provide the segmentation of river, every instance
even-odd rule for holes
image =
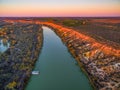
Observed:
[[[80,67],[77,65],[75,60],[68,51],[66,46],[63,44],[61,40],[50,28],[43,26],[43,33],[44,37],[43,46],[40,54],[35,66],[34,70],[39,70],[40,72],[40,74],[38,75],[32,75],[29,81],[25,90],[93,90],[93,89],[88,79],[85,74],[81,71]]]

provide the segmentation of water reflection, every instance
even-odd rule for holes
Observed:
[[[0,39],[0,53],[3,53],[4,52],[9,48],[10,44],[8,41],[9,40],[4,39]]]

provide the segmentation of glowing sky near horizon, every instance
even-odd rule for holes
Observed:
[[[53,16],[55,17],[60,16],[92,16],[120,16],[120,0],[0,0],[0,16],[19,16],[17,17],[22,16],[43,16],[41,17],[48,16],[46,17]]]

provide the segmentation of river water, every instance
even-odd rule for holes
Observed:
[[[35,66],[34,70],[40,71],[40,74],[38,75],[32,75],[25,90],[93,90],[88,79],[85,74],[81,71],[80,67],[77,65],[75,60],[68,51],[66,46],[64,45],[60,39],[51,29],[47,27],[43,27],[44,40],[42,49],[38,59]]]

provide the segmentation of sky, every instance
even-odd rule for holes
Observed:
[[[73,17],[101,17],[106,16],[104,17],[111,16],[120,16],[120,0],[0,0],[0,17],[28,17],[26,16],[33,17],[68,17],[66,16]]]

